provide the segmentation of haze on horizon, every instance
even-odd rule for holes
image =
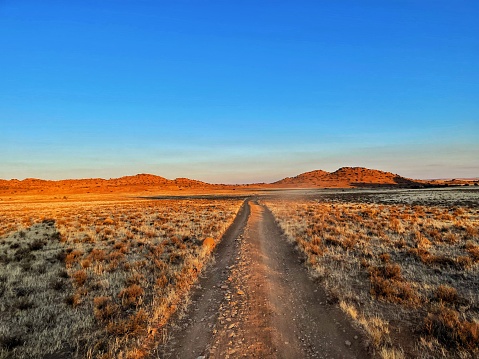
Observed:
[[[388,171],[412,178],[452,178],[479,177],[479,3],[475,1],[344,1],[170,1],[30,1],[2,0],[0,8],[0,179],[35,177],[49,179],[98,177],[107,178],[148,172],[168,178],[186,177],[214,183],[270,182],[316,169],[332,171],[344,166],[360,166]]]

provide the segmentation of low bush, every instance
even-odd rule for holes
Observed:
[[[475,322],[466,320],[461,318],[459,312],[453,309],[448,308],[442,305],[440,305],[431,311],[424,320],[424,327],[427,334],[434,336],[437,340],[448,348],[457,349],[476,350],[479,340],[479,324]]]

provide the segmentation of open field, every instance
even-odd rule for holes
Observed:
[[[0,359],[479,359],[479,0],[330,0],[316,1],[0,0],[0,195]]]
[[[250,356],[260,353],[269,358],[293,356],[315,358],[319,352],[341,357],[423,358],[442,357],[473,358],[479,356],[479,190],[471,187],[450,189],[319,189],[259,189],[248,191],[179,193],[170,191],[154,198],[135,198],[118,195],[78,194],[55,198],[50,195],[3,197],[0,208],[0,358],[99,358],[196,357],[202,355],[213,358]],[[216,244],[234,220],[237,225],[216,251]],[[248,210],[239,210],[246,197],[248,204]]]
[[[161,333],[156,332],[176,309],[195,280],[214,246],[234,218],[243,201],[235,199],[225,200],[179,200],[175,201],[127,200],[78,202],[61,201],[57,202],[31,201],[3,203],[0,209],[0,358],[65,358],[74,356],[92,358],[141,358],[156,341],[161,339]]]
[[[373,189],[369,188],[351,189],[347,188],[341,189],[298,189],[259,191],[258,192],[263,198],[288,198],[292,200],[313,199],[326,202],[361,203],[392,204],[434,206],[454,206],[475,208],[479,207],[479,188],[475,186],[468,187],[440,188],[414,189],[402,189],[398,188],[382,189]]]
[[[270,197],[264,201],[288,238],[297,245],[312,273],[344,311],[366,331],[382,357],[449,357],[472,358],[479,356],[479,212],[477,191],[422,191],[384,193],[371,191],[312,193],[305,197],[290,195],[288,200]]]

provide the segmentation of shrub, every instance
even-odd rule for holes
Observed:
[[[479,324],[461,319],[457,311],[446,307],[441,304],[424,318],[424,326],[426,333],[432,335],[438,339],[438,341],[447,347],[452,349],[463,348],[470,350],[477,350],[479,342]]]
[[[47,225],[49,226],[53,226],[55,224],[55,220],[50,218],[44,218],[42,221],[42,223]]]
[[[84,285],[87,279],[87,273],[83,270],[79,270],[75,272],[74,272],[72,276],[72,278],[74,282],[77,286],[81,286]]]
[[[33,308],[34,304],[31,300],[25,297],[21,297],[16,301],[15,306],[18,310],[25,310]]]
[[[452,287],[445,285],[441,285],[436,289],[435,296],[439,301],[447,302],[446,303],[454,304],[458,301],[459,297],[456,289]]]
[[[65,303],[66,304],[73,307],[77,307],[81,302],[81,296],[77,293],[75,294],[69,295],[64,299]]]
[[[105,261],[106,259],[106,254],[104,250],[95,248],[90,252],[89,256],[92,260],[97,261]]]
[[[66,255],[65,260],[66,267],[68,268],[72,267],[78,258],[80,258],[83,253],[81,250],[74,250],[72,251]]]
[[[57,274],[60,278],[65,278],[65,279],[69,277],[68,274],[68,272],[62,269],[58,271]]]
[[[168,280],[166,276],[164,275],[163,275],[156,280],[156,285],[161,288],[163,288],[168,284]]]
[[[472,259],[468,256],[458,256],[456,259],[457,264],[459,268],[464,269],[471,267],[473,263]]]
[[[91,261],[89,259],[85,259],[81,261],[81,267],[83,268],[87,268],[91,266]]]
[[[34,251],[36,250],[40,250],[44,247],[46,243],[43,240],[39,239],[35,239],[29,246],[30,250]]]
[[[0,334],[0,348],[3,348],[7,350],[11,350],[19,346],[23,345],[25,340],[22,334],[21,334],[17,332],[9,332],[11,333],[6,333]]]
[[[391,262],[390,261],[391,257],[389,253],[383,253],[378,257],[385,263]]]
[[[370,270],[370,274],[371,276],[380,277],[391,280],[402,280],[401,269],[401,267],[397,264],[386,264],[385,266],[377,267],[372,267]]]
[[[55,256],[55,259],[61,262],[64,261],[67,255],[65,251],[64,250],[60,250],[60,252],[59,250]]]
[[[418,258],[422,263],[429,265],[434,265],[446,267],[461,268],[463,265],[453,258],[448,256],[442,255],[435,255],[424,249],[420,248],[412,248],[408,252]]]
[[[469,240],[466,244],[466,249],[469,254],[475,263],[479,261],[479,246],[470,241]]]
[[[102,321],[106,321],[113,317],[113,316],[119,312],[119,306],[113,303],[111,297],[103,296],[95,297],[93,301],[94,307],[94,315],[97,320]]]
[[[51,283],[50,282],[50,287],[55,290],[59,291],[63,289],[64,289],[65,285],[64,281],[61,279],[53,279]]]
[[[59,241],[64,242],[67,240],[64,238],[63,238],[60,232],[56,232],[51,235],[51,240],[55,241]]]
[[[142,275],[138,273],[134,273],[128,278],[127,278],[126,282],[128,285],[132,285],[135,284],[140,285],[143,280],[145,280],[145,277]]]
[[[170,254],[169,262],[173,265],[180,265],[183,260],[183,256],[180,254],[175,252]],[[211,250],[210,248],[209,250]]]
[[[138,303],[141,297],[142,295],[143,297],[144,292],[143,288],[136,284],[133,284],[128,287],[121,290],[118,296],[121,300],[123,306],[127,307]]]
[[[419,298],[413,289],[411,285],[403,280],[400,266],[396,264],[386,264],[385,266],[377,267],[370,267],[369,269],[371,286],[370,293],[375,297],[390,302],[397,303],[410,304],[414,305],[419,303]]]
[[[417,247],[417,248],[421,249],[425,249],[431,246],[431,242],[421,233],[417,231],[414,234],[415,239]]]
[[[13,257],[15,261],[27,261],[35,259],[35,256],[32,254],[31,253],[29,248],[19,247],[15,252]]]
[[[128,318],[123,320],[113,321],[109,322],[107,326],[107,332],[117,336],[121,336],[127,334],[135,337],[140,335],[144,333],[147,329],[146,327],[148,319],[146,313],[142,308]]]

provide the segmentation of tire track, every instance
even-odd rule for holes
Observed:
[[[157,352],[159,358],[360,358],[370,358],[362,333],[354,327],[337,306],[328,303],[327,296],[321,287],[311,279],[294,246],[285,239],[269,210],[255,202],[251,201],[244,205],[231,231],[218,247],[215,265],[207,269],[201,280],[184,317],[178,320],[176,328],[172,326],[171,341]]]

